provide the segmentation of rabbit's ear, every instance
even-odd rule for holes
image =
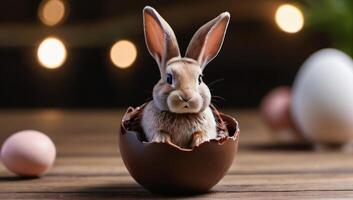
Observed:
[[[187,49],[185,57],[194,59],[200,63],[202,69],[214,58],[215,58],[218,53],[219,52],[223,42],[228,24],[230,19],[230,15],[228,12],[224,12],[214,19],[210,21],[201,27],[194,35]]]
[[[163,73],[165,69],[165,65],[168,60],[174,57],[180,57],[180,53],[177,40],[174,33],[172,29],[166,21],[160,16],[156,10],[151,7],[147,6],[143,9],[144,23],[144,28],[145,38],[148,49],[150,53],[158,63],[161,73]]]

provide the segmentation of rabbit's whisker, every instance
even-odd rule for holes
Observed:
[[[216,108],[218,110],[219,110],[219,106],[213,102],[211,102],[212,106]],[[217,103],[217,102],[216,101],[216,103]]]
[[[146,97],[145,101],[148,102],[154,99],[151,97],[147,98]]]
[[[212,87],[213,85],[222,81],[224,81],[223,77],[222,79],[217,79],[205,85],[209,86],[207,87]]]
[[[212,95],[211,100],[215,100],[215,99],[219,100],[226,101],[226,99],[220,96],[213,96]]]

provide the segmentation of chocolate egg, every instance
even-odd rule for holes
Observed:
[[[232,164],[236,154],[238,145],[239,130],[238,125],[235,119],[227,115],[218,112],[218,122],[221,121],[227,126],[229,136],[221,139],[216,139],[202,143],[201,145],[192,149],[184,149],[172,144],[166,143],[146,142],[144,139],[144,134],[140,125],[139,117],[143,110],[142,106],[135,109],[130,107],[123,117],[121,125],[121,130],[119,134],[119,145],[122,158],[130,174],[137,182],[150,191],[160,193],[198,193],[208,191],[222,179]]]

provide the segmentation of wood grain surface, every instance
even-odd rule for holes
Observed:
[[[0,115],[0,142],[3,142],[6,137],[19,130],[28,129],[34,129],[42,131],[50,136],[57,146],[58,154],[55,165],[45,177],[34,179],[25,179],[17,177],[5,170],[4,166],[0,165],[0,199],[141,199],[169,198],[222,199],[346,199],[353,199],[353,155],[337,151],[315,152],[311,146],[305,145],[284,145],[275,143],[270,136],[270,132],[260,119],[257,112],[253,110],[226,110],[226,113],[235,116],[240,124],[240,148],[234,163],[226,176],[209,193],[192,196],[176,196],[168,197],[151,194],[136,183],[128,173],[121,159],[117,145],[117,135],[123,110],[81,110],[77,111],[59,110],[1,110]]]

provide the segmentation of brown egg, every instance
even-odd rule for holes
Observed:
[[[291,94],[291,89],[286,86],[280,86],[270,91],[263,99],[260,106],[261,115],[266,124],[272,129],[273,136],[278,140],[284,142],[288,142],[297,141],[301,140],[302,137],[296,130],[293,123],[290,112]]]
[[[238,125],[235,119],[227,115],[220,113],[218,121],[223,121],[227,126],[229,136],[221,139],[208,141],[193,149],[184,149],[172,144],[164,143],[154,143],[144,141],[144,135],[139,124],[139,118],[143,108],[137,107],[136,109],[130,108],[123,117],[119,137],[119,145],[122,158],[130,174],[137,182],[150,191],[160,193],[198,193],[208,191],[222,179],[232,164],[236,154],[238,145],[239,130]]]

